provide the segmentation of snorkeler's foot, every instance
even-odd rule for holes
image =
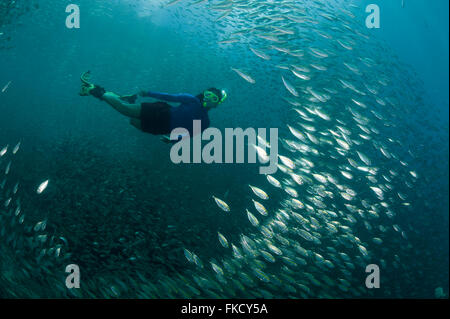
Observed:
[[[83,83],[81,86],[81,88],[79,94],[81,96],[88,96],[91,94],[89,93],[94,87],[94,85],[90,84],[88,85]]]
[[[81,89],[79,94],[82,96],[86,96],[91,95],[97,98],[102,99],[102,98],[106,91],[105,89],[97,85],[95,85],[89,82],[90,78],[90,71],[86,71],[88,72],[84,72],[81,76],[80,79],[82,83],[81,85]]]
[[[80,77],[81,83],[82,81],[81,88],[79,95],[83,96],[87,96],[90,95],[90,91],[94,88],[94,85],[89,82],[90,78],[90,71],[86,71],[85,73],[84,71]]]
[[[135,104],[138,97],[138,95],[136,94],[132,95],[130,95],[122,96],[120,98],[120,100],[124,101],[130,104]]]
[[[90,85],[82,84],[81,89],[79,94],[82,96],[86,96],[91,95],[97,98],[102,99],[103,96],[106,92],[107,91],[103,88],[97,85],[89,84]]]

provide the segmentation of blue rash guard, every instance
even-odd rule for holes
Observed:
[[[163,101],[181,103],[178,107],[170,107],[170,130],[177,128],[184,128],[188,130],[191,138],[193,135],[193,120],[201,120],[201,130],[204,130],[210,126],[210,122],[207,109],[203,107],[200,100],[196,97],[192,95],[183,93],[181,94],[168,94],[149,91],[145,96],[150,97]]]

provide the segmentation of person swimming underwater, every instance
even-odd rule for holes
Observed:
[[[163,135],[162,140],[167,143],[171,142],[169,136],[172,130],[176,128],[184,128],[189,132],[189,136],[193,137],[193,120],[200,120],[202,131],[210,126],[208,111],[215,108],[224,102],[227,97],[226,91],[215,88],[209,88],[202,93],[195,96],[188,94],[169,94],[150,91],[141,91],[139,94],[142,97],[151,97],[161,101],[151,103],[135,103],[139,95],[120,96],[112,92],[108,92],[100,86],[90,83],[90,70],[81,74],[81,90],[79,94],[82,96],[93,96],[107,103],[120,113],[130,118],[130,124],[142,131],[148,133],[155,135]],[[180,103],[178,107],[174,107],[167,103],[162,101]],[[179,135],[178,141],[184,136]]]

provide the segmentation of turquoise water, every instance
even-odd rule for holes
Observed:
[[[168,7],[161,1],[77,1],[81,11],[81,28],[66,29],[65,2],[49,1],[3,1],[0,7],[0,98],[0,150],[6,150],[0,159],[0,201],[0,234],[2,238],[0,266],[0,297],[16,297],[233,298],[403,298],[434,298],[440,286],[448,298],[448,7],[447,1],[402,1],[376,1],[381,11],[381,29],[366,29],[365,1],[235,1],[207,1],[197,4],[182,0]],[[91,69],[94,82],[118,94],[131,94],[142,88],[171,93],[187,92],[195,95],[212,86],[226,89],[230,98],[210,114],[212,126],[219,128],[279,128],[279,153],[295,162],[294,169],[286,169],[286,163],[273,175],[284,187],[276,188],[258,173],[258,164],[173,164],[169,158],[170,146],[160,142],[158,137],[140,132],[104,102],[78,95],[81,72]],[[81,267],[81,289],[66,289],[65,266],[74,263]],[[381,288],[367,290],[365,282],[367,264],[380,265]],[[218,231],[240,250],[242,259],[219,243]],[[271,199],[263,201],[253,194],[248,184],[263,189]],[[294,208],[292,198],[285,190],[290,187],[296,191],[303,208]],[[211,196],[224,200],[231,208],[229,213],[222,212]],[[296,98],[284,87],[281,75],[293,85],[300,95]],[[258,214],[251,199],[262,202],[269,216]],[[240,69],[255,80],[254,85],[245,81],[231,69]],[[188,261],[184,250],[197,254],[203,266]],[[257,228],[248,221],[246,209],[259,219]],[[270,61],[259,58],[249,47],[270,55]],[[36,193],[37,186],[49,179],[48,187],[40,194]],[[303,140],[294,136],[287,125],[303,133]],[[275,263],[263,258],[261,250],[273,255]],[[295,77],[292,70],[308,76],[308,81]],[[306,240],[300,230],[312,235],[316,240]],[[262,225],[271,230],[272,236],[263,235]],[[299,175],[303,184],[296,183],[291,174]],[[268,243],[282,251],[278,256]],[[381,198],[370,186],[383,191]],[[228,15],[217,21],[221,14],[230,10]],[[314,110],[329,116],[327,121]],[[359,154],[371,159],[366,164]],[[228,39],[238,39],[232,43],[221,43]],[[214,270],[210,262],[224,270]],[[274,35],[279,42],[266,39]],[[347,179],[341,171],[352,174]]]

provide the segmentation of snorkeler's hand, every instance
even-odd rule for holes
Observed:
[[[160,140],[167,144],[173,143],[172,142],[169,136],[165,135],[161,137]]]
[[[139,90],[139,94],[142,98],[143,97],[147,96],[148,91],[145,90],[141,88]]]

